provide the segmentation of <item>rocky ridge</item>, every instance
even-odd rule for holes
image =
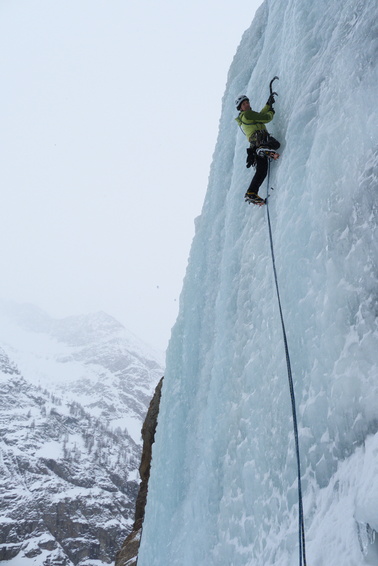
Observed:
[[[154,387],[162,374],[161,364],[141,346],[132,346],[123,326],[104,313],[55,321],[42,313],[37,318],[31,309],[18,308],[18,316],[0,315],[0,561],[8,561],[9,566],[100,566],[112,562],[124,539],[132,529],[135,501],[138,489],[138,468],[141,454],[140,431]]]

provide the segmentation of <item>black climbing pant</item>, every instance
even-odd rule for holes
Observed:
[[[256,156],[255,161],[256,159],[256,169],[255,174],[251,182],[247,192],[252,193],[258,194],[259,189],[261,185],[266,177],[268,168],[268,158],[264,157]]]
[[[256,169],[255,174],[248,189],[247,193],[253,193],[258,194],[259,189],[266,177],[268,169],[268,158],[264,156],[260,156],[256,155],[255,159],[256,165],[255,164]],[[269,135],[267,143],[264,143],[263,146],[273,150],[277,150],[280,146],[280,143],[274,137]]]

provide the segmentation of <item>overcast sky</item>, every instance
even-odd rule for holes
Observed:
[[[103,310],[114,316],[129,329],[156,349],[165,350],[177,313],[179,298],[194,230],[194,218],[200,214],[217,135],[221,104],[229,68],[244,31],[249,27],[261,0],[250,0],[239,6],[234,0],[195,0],[185,3],[174,0],[0,0],[0,40],[1,112],[0,145],[1,204],[0,247],[1,260],[0,297],[38,305],[55,317]]]

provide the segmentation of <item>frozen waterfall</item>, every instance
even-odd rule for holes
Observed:
[[[242,40],[229,72],[207,194],[196,229],[180,303],[180,311],[168,349],[166,371],[138,566],[290,566],[298,563],[298,495],[292,419],[285,356],[269,246],[266,209],[245,204],[243,198],[252,174],[245,166],[247,141],[235,124],[234,97],[247,93],[255,110],[260,110],[267,100],[269,79],[278,74],[276,116],[267,128],[281,143],[281,161],[272,164],[270,210],[278,276],[292,365],[298,415],[308,564],[312,566],[361,566],[378,562],[378,254],[377,245],[378,103],[378,5],[376,0],[266,0]]]

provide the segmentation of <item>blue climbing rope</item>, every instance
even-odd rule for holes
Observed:
[[[280,316],[285,350],[288,377],[290,392],[292,411],[296,454],[298,482],[298,524],[299,546],[299,566],[306,566],[306,558],[305,535],[304,518],[302,497],[301,474],[298,428],[296,407],[295,396],[289,351],[287,338],[281,303],[276,267],[272,233],[269,210],[269,195],[268,193],[270,185],[270,160],[268,160],[267,192],[266,205],[270,244],[274,276]]]

